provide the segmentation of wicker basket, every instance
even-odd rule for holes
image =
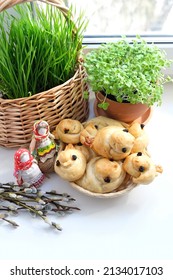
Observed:
[[[63,84],[40,93],[38,93],[30,97],[9,100],[7,99],[0,98],[0,146],[9,147],[27,146],[31,140],[32,130],[33,125],[36,120],[45,119],[49,124],[52,131],[61,119],[68,118],[76,119],[82,122],[87,119],[89,112],[89,104],[83,97],[83,92],[89,89],[84,79],[86,74],[81,62],[73,77]],[[28,0],[8,0],[0,2],[0,12],[17,4],[27,2],[33,2]],[[67,15],[68,10],[64,5],[63,1],[59,0],[38,0],[55,6],[65,15]]]
[[[127,193],[133,189],[133,188],[137,186],[137,184],[133,183],[132,178],[131,176],[127,174],[123,182],[120,187],[119,187],[115,190],[111,192],[102,194],[100,193],[96,193],[89,191],[74,183],[70,183],[73,188],[82,193],[89,196],[101,198],[111,198],[118,197]]]

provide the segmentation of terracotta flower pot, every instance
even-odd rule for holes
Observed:
[[[125,103],[121,103],[117,102],[105,97],[101,92],[97,92],[96,95],[96,101],[94,105],[94,110],[96,115],[102,115],[121,121],[128,123],[130,123],[137,119],[141,118],[141,122],[142,121],[149,117],[151,110],[147,105],[141,103],[135,104]],[[101,109],[103,108],[98,108],[97,104],[102,102],[103,101],[110,103],[107,109],[108,110]],[[144,119],[143,117],[144,115]]]

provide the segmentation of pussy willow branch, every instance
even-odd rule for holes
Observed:
[[[40,217],[47,223],[58,230],[62,230],[59,224],[49,221],[47,215],[53,213],[69,213],[75,210],[80,210],[79,208],[67,204],[76,200],[66,193],[57,193],[55,190],[44,192],[41,190],[34,187],[28,187],[25,183],[22,187],[17,185],[13,183],[0,183],[0,220],[7,222],[15,227],[19,226],[12,220],[6,218],[11,214],[19,214],[20,211],[26,210],[35,215]]]

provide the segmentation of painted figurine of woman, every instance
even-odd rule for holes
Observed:
[[[56,151],[56,145],[54,139],[54,135],[50,133],[49,128],[49,126],[47,122],[43,120],[39,120],[34,123],[33,130],[33,136],[30,145],[29,149],[31,154],[36,156],[37,160],[38,160],[38,164],[43,172],[47,172],[51,171],[49,170],[50,168],[52,172],[52,170],[54,163],[54,159]]]
[[[37,188],[42,184],[44,179],[45,179],[45,176],[41,171],[37,163],[37,162],[30,153],[29,150],[28,150],[24,148],[21,148],[17,150],[14,155],[14,175],[16,178],[18,185],[22,185],[24,183],[28,183],[29,186],[33,186]]]

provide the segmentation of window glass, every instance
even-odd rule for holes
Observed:
[[[85,14],[89,21],[87,30],[86,31],[86,35],[120,35],[127,34],[125,35],[134,34],[158,34],[163,35],[173,34],[173,0],[105,0],[65,0],[66,5],[70,6],[72,3],[76,8],[77,12],[84,11]]]

